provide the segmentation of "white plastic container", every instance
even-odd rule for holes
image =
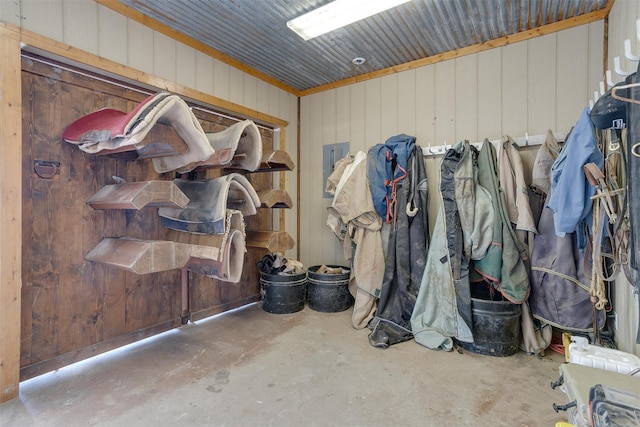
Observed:
[[[585,337],[572,336],[569,348],[569,359],[570,363],[602,369],[623,374],[627,374],[640,367],[640,358],[632,354],[625,352],[619,350],[590,345]]]
[[[640,392],[640,378],[635,376],[625,375],[600,369],[569,363],[562,363],[559,368],[560,378],[558,382],[560,383],[560,389],[566,396],[567,408],[558,407],[558,410],[566,409],[567,413],[567,420],[571,425],[579,427],[591,427],[590,391],[592,387],[598,384],[603,384],[611,388],[615,388],[619,394],[627,394],[631,396]],[[606,424],[609,425],[620,425],[618,424]]]

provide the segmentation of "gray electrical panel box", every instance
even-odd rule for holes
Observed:
[[[322,184],[323,196],[325,198],[332,198],[332,195],[324,191],[328,177],[333,172],[335,163],[344,157],[349,153],[349,142],[341,142],[343,143],[327,144],[323,145],[323,180]]]

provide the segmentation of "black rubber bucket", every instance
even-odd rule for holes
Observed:
[[[354,302],[354,298],[350,293],[348,287],[350,275],[350,269],[346,267],[330,265],[329,268],[340,268],[344,273],[333,274],[329,273],[316,273],[321,266],[313,266],[308,269],[308,300],[309,308],[316,311],[328,313],[331,312],[338,312],[346,310],[352,306]]]
[[[264,311],[277,314],[284,314],[297,312],[303,310],[306,295],[307,275],[305,271],[304,273],[288,275],[277,275],[260,273],[260,279],[262,302],[262,307]]]
[[[473,332],[474,343],[459,343],[464,348],[475,353],[493,356],[510,356],[515,354],[519,348],[520,332],[521,306],[507,300],[493,301],[488,299],[472,297]]]

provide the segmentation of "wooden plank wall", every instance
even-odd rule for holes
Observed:
[[[603,41],[603,22],[599,21],[544,36],[402,72],[302,97],[300,116],[301,133],[300,228],[306,232],[300,236],[301,260],[306,266],[325,263],[345,264],[340,245],[326,225],[326,209],[332,200],[322,198],[322,146],[326,144],[349,141],[352,153],[366,151],[372,146],[400,133],[415,135],[420,146],[452,144],[465,139],[475,142],[488,138],[497,139],[506,134],[516,137],[546,133],[547,129],[565,133],[574,125],[602,75]],[[429,215],[432,227],[436,216],[439,157],[426,158],[430,197]]]
[[[269,83],[189,45],[169,37],[94,1],[62,0],[17,0],[13,1],[0,1],[0,21],[16,26],[23,32],[23,40],[27,45],[120,75],[126,73],[131,78],[179,93],[189,92],[190,98],[201,99],[203,95],[218,98],[208,103],[218,105],[224,104],[225,111],[241,112],[245,116],[258,118],[264,123],[282,127],[286,148],[292,159],[297,160],[298,97],[279,87]],[[281,212],[288,234],[296,241],[298,205]],[[284,183],[287,191],[295,200],[297,196],[297,171],[284,174]],[[287,256],[295,257],[298,247],[286,252]]]
[[[137,275],[85,261],[83,256],[104,237],[130,237],[163,240],[165,231],[154,207],[140,210],[94,210],[84,202],[104,185],[113,183],[113,175],[130,182],[155,179],[174,179],[175,173],[157,174],[150,160],[130,161],[120,158],[90,155],[61,140],[62,130],[79,117],[105,107],[129,111],[148,95],[68,71],[63,68],[27,58],[23,60],[23,155],[22,159],[23,217],[21,351],[22,380],[104,351],[180,325],[181,305],[180,270],[144,275]],[[242,281],[238,284],[226,283],[190,273],[190,306],[195,319],[259,300],[258,273],[254,263],[266,252],[249,249],[246,258]],[[197,116],[206,132],[218,132],[236,121],[228,117],[196,110]],[[41,178],[34,171],[35,160],[60,162],[59,173],[50,179]],[[180,137],[169,126],[156,125],[147,138],[151,140],[169,140]],[[259,215],[247,221],[251,229],[272,229],[269,210],[261,210]],[[255,174],[248,176],[256,189],[271,187],[271,174]],[[273,148],[272,131],[261,127],[265,149]],[[195,172],[195,178],[211,178],[221,175],[219,169]]]

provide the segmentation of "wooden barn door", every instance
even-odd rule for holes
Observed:
[[[26,379],[181,325],[181,282],[179,270],[143,275],[138,275],[85,261],[84,256],[104,237],[128,237],[165,240],[156,207],[138,210],[93,210],[85,201],[105,185],[114,183],[114,176],[128,181],[169,180],[176,178],[176,173],[157,174],[150,160],[132,160],[87,154],[60,139],[63,129],[81,116],[105,107],[126,111],[133,109],[147,94],[59,66],[35,57],[24,57],[22,65],[23,117],[23,220],[21,344],[21,380]],[[256,262],[268,251],[250,248],[245,257],[243,277],[239,284],[226,283],[199,275],[189,274],[191,314],[197,319],[259,300],[259,283]],[[196,114],[206,132],[220,131],[237,121],[229,117],[197,109]],[[271,215],[266,209],[246,222],[255,229],[271,229]],[[179,138],[170,126],[157,125],[147,137],[157,139]],[[249,178],[256,190],[272,185],[268,174],[252,174]],[[273,149],[272,129],[260,128],[265,149]],[[219,169],[196,172],[198,179],[220,176]],[[35,171],[38,163],[42,173]]]

